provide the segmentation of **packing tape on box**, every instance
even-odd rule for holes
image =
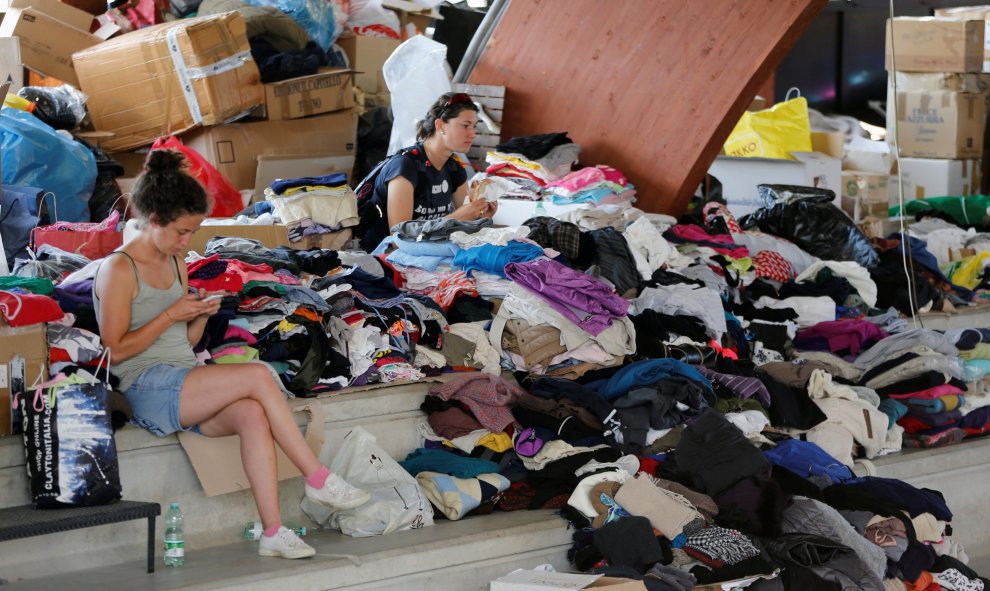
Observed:
[[[211,76],[221,74],[242,66],[253,59],[249,51],[243,51],[208,65],[199,67],[187,67],[178,42],[178,37],[181,27],[173,27],[166,32],[167,44],[181,87],[192,117],[196,124],[202,124],[203,118],[199,103],[192,85],[193,80],[202,79]]]

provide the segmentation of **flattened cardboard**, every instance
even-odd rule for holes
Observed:
[[[46,380],[48,357],[46,324],[36,324],[19,328],[0,324],[0,436],[12,435],[11,374],[11,361],[16,357],[24,358],[25,365],[25,383],[28,387],[40,376]]]
[[[207,497],[250,489],[250,484],[243,470],[240,452],[240,442],[238,436],[210,438],[189,432],[178,432],[178,438],[194,469]],[[309,421],[304,438],[309,448],[318,456],[325,440],[325,413],[321,403],[311,400],[296,400],[288,402],[290,407],[295,413],[305,413],[309,415]],[[302,476],[300,472],[291,462],[276,443],[277,477],[279,481]]]
[[[280,224],[263,226],[237,225],[203,225],[193,236],[189,244],[189,249],[198,253],[202,254],[208,241],[215,236],[233,236],[257,240],[267,247],[287,246],[299,250],[314,248],[337,250],[343,249],[350,240],[352,235],[351,228],[345,228],[337,232],[326,234],[309,236],[298,242],[293,243],[289,240],[286,226]]]
[[[257,169],[257,158],[262,155],[297,154],[342,154],[351,155],[355,153],[358,116],[355,109],[340,111],[306,118],[275,121],[247,121],[198,129],[183,137],[184,143],[197,151],[234,185],[239,190],[254,188]]]
[[[538,570],[516,570],[490,583],[490,591],[577,591],[585,589],[605,589],[611,591],[646,591],[646,587],[641,581],[596,575],[550,572]]]

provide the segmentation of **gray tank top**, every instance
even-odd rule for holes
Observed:
[[[144,351],[120,363],[111,366],[111,372],[120,379],[119,391],[126,392],[143,371],[155,365],[165,364],[177,367],[196,367],[199,363],[188,340],[186,322],[175,322]],[[138,287],[138,293],[131,305],[131,313],[129,331],[134,331],[154,319],[178,299],[184,295],[175,259],[175,280],[168,289],[160,289],[147,285],[141,278],[134,260],[124,251],[116,251],[127,257],[134,269]],[[93,294],[97,323],[101,321],[99,299],[94,288]]]

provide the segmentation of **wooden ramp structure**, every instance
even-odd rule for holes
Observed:
[[[502,137],[564,131],[583,148],[581,162],[611,164],[624,172],[637,187],[637,206],[647,211],[680,215],[737,121],[760,87],[829,0],[585,0],[513,0],[507,7],[467,82],[506,87]]]

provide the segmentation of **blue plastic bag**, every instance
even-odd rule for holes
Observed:
[[[59,221],[88,222],[90,218],[88,202],[93,192],[97,173],[96,159],[88,148],[70,137],[59,134],[52,128],[32,115],[18,109],[4,108],[0,110],[0,148],[2,152],[2,184],[38,187],[55,195],[56,208],[51,212]]]
[[[0,190],[0,235],[2,239],[4,254],[9,269],[13,269],[15,258],[26,258],[31,230],[38,224],[38,199],[40,190],[36,188],[5,185]]]
[[[309,35],[311,39],[325,51],[329,50],[337,37],[335,20],[331,3],[324,0],[244,0],[247,4],[260,7],[273,6],[293,18]]]

